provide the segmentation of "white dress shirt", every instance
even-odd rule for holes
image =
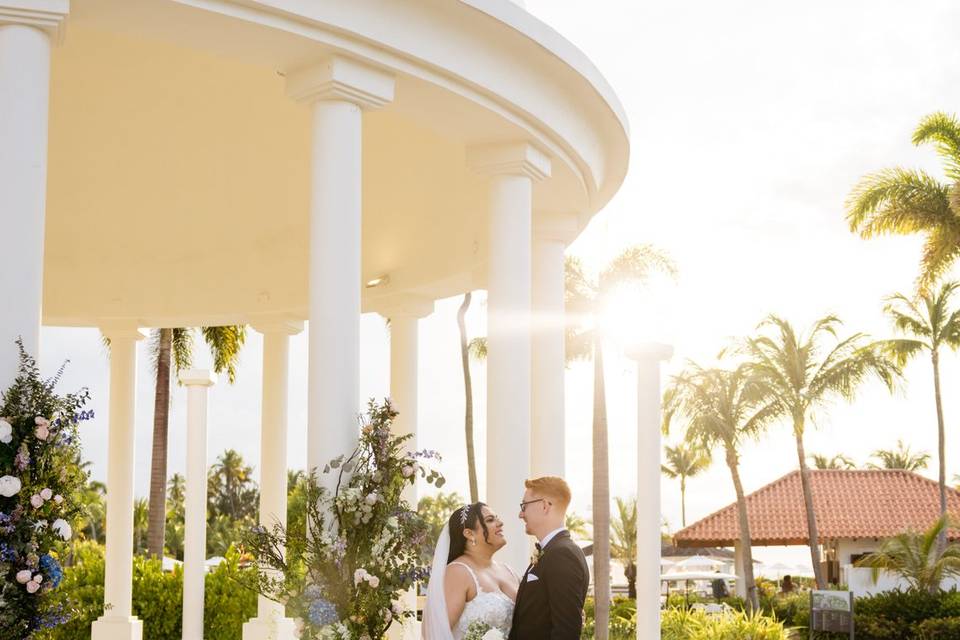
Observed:
[[[565,527],[561,527],[556,529],[549,533],[542,539],[539,542],[541,549],[545,548],[554,537],[565,530]]]

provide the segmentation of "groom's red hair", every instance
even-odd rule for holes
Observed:
[[[571,500],[571,492],[569,486],[563,478],[552,476],[546,476],[532,479],[525,480],[525,487],[536,494],[547,498],[563,510],[566,510]]]

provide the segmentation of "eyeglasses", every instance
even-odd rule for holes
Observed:
[[[522,513],[525,512],[527,506],[539,502],[545,502],[546,500],[542,498],[537,499],[520,503],[520,510]]]

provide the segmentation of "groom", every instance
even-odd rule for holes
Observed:
[[[518,590],[509,640],[579,640],[583,623],[582,611],[589,584],[589,570],[583,554],[564,527],[566,511],[571,499],[571,492],[566,482],[560,477],[542,477],[526,481],[519,517],[525,522],[527,534],[538,537],[537,554],[525,573]]]

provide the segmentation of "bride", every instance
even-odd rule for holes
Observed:
[[[509,634],[519,579],[512,568],[493,560],[494,553],[506,545],[502,520],[484,503],[478,502],[458,508],[450,517],[437,541],[423,618],[423,635],[426,640],[462,640],[472,622],[480,622],[500,631],[505,639]]]

